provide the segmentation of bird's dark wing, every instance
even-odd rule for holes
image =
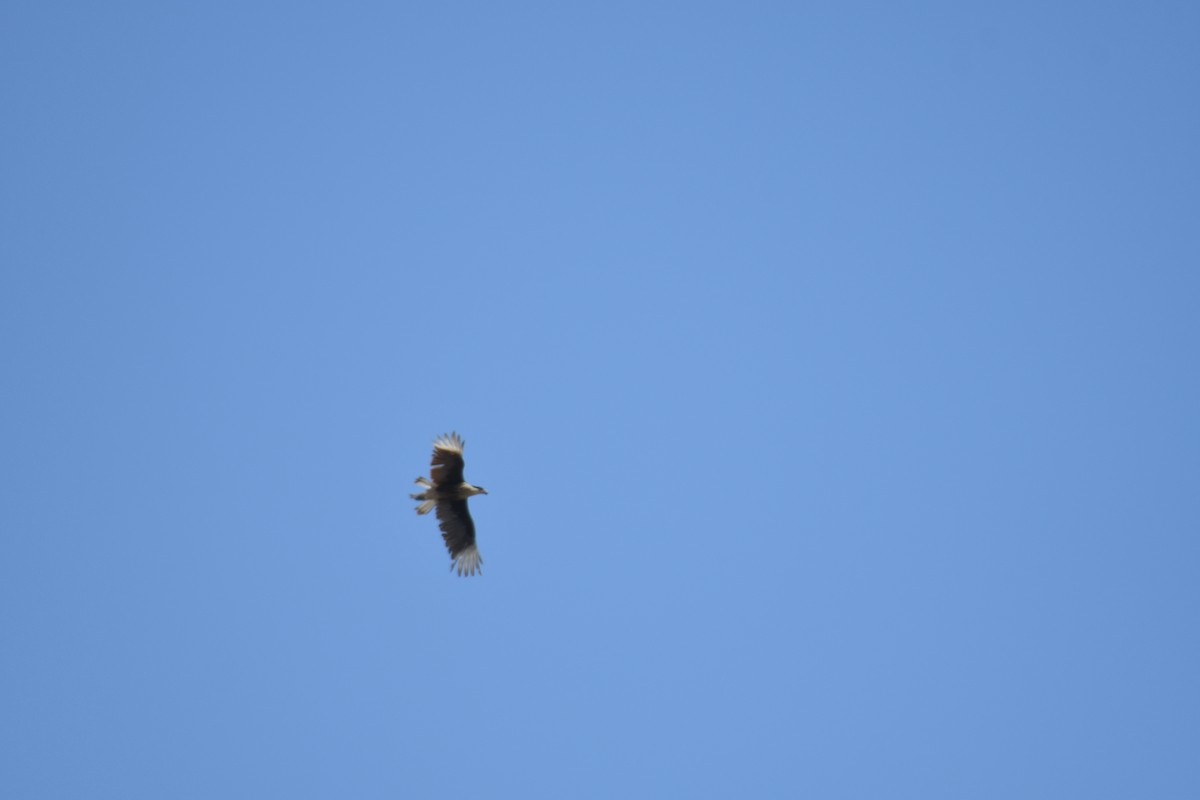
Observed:
[[[455,486],[464,482],[463,473],[464,466],[463,447],[465,443],[456,432],[436,439],[431,462],[431,478],[434,484],[439,487],[448,486]]]
[[[444,541],[453,561],[452,568],[456,568],[460,575],[474,575],[482,562],[476,546],[475,526],[469,512],[467,501],[463,500],[446,500],[439,502],[436,507],[436,513]]]

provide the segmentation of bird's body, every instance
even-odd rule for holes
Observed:
[[[460,575],[472,575],[481,570],[482,559],[479,554],[475,539],[475,527],[467,505],[468,498],[478,494],[487,494],[485,489],[467,483],[463,478],[464,461],[462,452],[465,442],[456,432],[435,439],[430,473],[431,478],[418,477],[415,482],[427,489],[423,492],[411,494],[412,499],[421,501],[415,511],[421,516],[435,509],[442,535],[452,559],[452,568]]]

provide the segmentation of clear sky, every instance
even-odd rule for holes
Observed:
[[[1187,2],[821,3],[6,3],[0,11],[0,398],[0,795],[7,798],[1200,798],[1200,7]],[[486,569],[482,578],[453,577],[434,520],[413,514],[412,479],[426,471],[433,437],[455,429],[467,438],[467,478],[491,493],[471,501]]]

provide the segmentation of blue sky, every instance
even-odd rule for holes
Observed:
[[[4,380],[0,457],[0,795],[25,798],[1200,797],[1200,374],[1200,226],[1200,13],[1189,3],[13,4],[0,10],[0,343]],[[436,435],[455,429],[467,438],[467,478],[491,491],[472,502],[486,574],[454,578],[432,519],[415,517],[407,496]]]

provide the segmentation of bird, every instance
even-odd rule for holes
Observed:
[[[426,491],[410,494],[411,499],[421,502],[416,508],[417,515],[424,515],[435,509],[443,539],[451,557],[451,570],[462,576],[470,576],[482,571],[482,559],[477,548],[475,526],[468,509],[467,501],[471,496],[488,493],[484,488],[467,483],[463,476],[464,465],[463,450],[465,441],[455,432],[435,438],[429,478],[419,477],[414,481]]]

